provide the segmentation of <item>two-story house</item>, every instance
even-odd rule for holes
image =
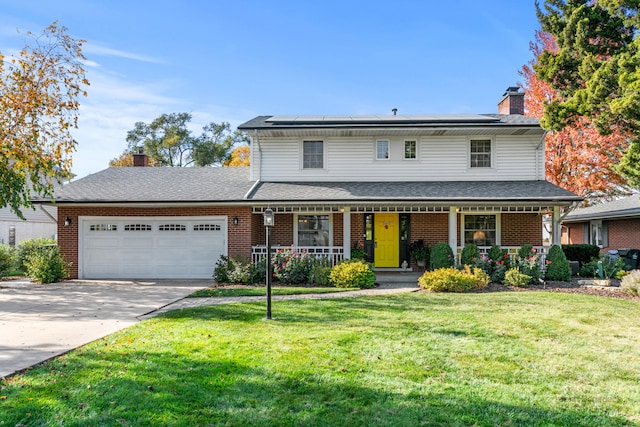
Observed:
[[[263,256],[265,249],[264,209],[271,208],[275,213],[272,244],[297,248],[332,258],[333,262],[350,257],[352,246],[363,247],[376,268],[397,268],[409,260],[408,247],[412,241],[421,240],[430,245],[446,240],[457,251],[470,242],[486,248],[496,244],[514,249],[524,244],[542,245],[542,215],[551,214],[554,220],[553,242],[560,243],[559,210],[581,198],[545,181],[544,133],[536,119],[523,116],[523,94],[510,87],[499,104],[499,114],[465,115],[396,115],[354,116],[259,116],[239,126],[251,136],[251,167],[239,168],[160,168],[152,167],[110,168],[67,185],[55,195],[59,214],[59,246],[72,266],[72,278],[209,278],[219,255],[248,258]]]

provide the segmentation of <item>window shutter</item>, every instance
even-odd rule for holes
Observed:
[[[608,239],[608,222],[606,221],[602,221],[602,243],[604,248],[608,247],[609,246]]]
[[[586,244],[594,244],[591,240],[590,224],[588,222],[583,224],[583,235],[582,242]],[[576,243],[578,242],[573,242]]]

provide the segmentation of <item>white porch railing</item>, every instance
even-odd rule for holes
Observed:
[[[327,259],[330,265],[334,266],[344,259],[344,247],[340,246],[272,246],[271,248],[272,254],[279,250],[291,250],[300,252],[304,252],[316,258],[323,258]],[[252,262],[256,263],[266,258],[267,247],[263,245],[252,247]]]
[[[534,246],[533,248],[539,256],[538,261],[541,267],[545,266],[546,257],[551,246]],[[506,250],[512,262],[514,261],[521,247],[519,246],[501,246],[501,249]],[[490,251],[491,247],[489,246],[479,246],[478,248],[481,255],[486,255]],[[456,253],[456,263],[459,264],[460,262],[460,258],[463,247],[458,247]]]

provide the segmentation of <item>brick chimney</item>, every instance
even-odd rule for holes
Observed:
[[[502,114],[513,115],[513,114],[524,115],[524,98],[525,94],[521,92],[519,87],[508,87],[498,105],[498,114]]]
[[[133,156],[133,166],[136,167],[144,167],[148,166],[148,162],[149,158],[148,157],[144,152],[142,147],[138,147],[138,153],[134,153]]]

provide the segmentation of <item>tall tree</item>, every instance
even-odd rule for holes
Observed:
[[[600,135],[588,117],[578,117],[560,130],[546,133],[546,173],[547,179],[559,186],[580,195],[586,199],[587,203],[592,203],[602,199],[609,199],[628,192],[625,178],[615,170],[615,165],[619,163],[622,153],[628,146],[628,135],[624,135],[617,129],[606,135]],[[523,87],[526,91],[525,106],[527,115],[539,118],[543,116],[546,105],[558,98],[557,91],[548,83],[538,78],[535,69],[538,58],[546,52],[557,52],[555,37],[548,33],[537,31],[534,42],[529,45],[534,58],[520,70],[520,75],[524,77]]]
[[[229,123],[225,122],[219,124],[211,123],[203,127],[203,133],[195,138],[187,127],[193,117],[187,113],[173,113],[171,114],[163,114],[148,124],[141,122],[136,123],[133,130],[129,131],[126,138],[128,146],[121,156],[111,161],[110,166],[131,166],[132,162],[127,161],[132,152],[137,152],[139,147],[143,147],[145,152],[150,158],[151,164],[159,166],[174,166],[178,167],[193,166],[209,166],[220,165],[229,158],[231,149],[235,144],[247,141],[247,136],[241,132],[232,132]]]
[[[617,169],[628,178],[628,182],[633,186],[640,187],[640,128],[640,56],[639,21],[640,3],[636,0],[546,0],[543,6],[536,4],[538,16],[542,29],[555,37],[558,49],[554,51],[545,51],[538,59],[538,63],[535,67],[538,77],[558,92],[556,98],[550,101],[544,111],[543,126],[551,129],[558,130],[586,116],[601,134],[608,135],[616,131],[630,136],[630,144]]]
[[[243,166],[250,166],[250,147],[247,145],[242,145],[232,150],[231,154],[230,159],[223,162],[224,166],[234,167]]]
[[[86,95],[85,87],[89,85],[82,64],[85,58],[81,51],[84,40],[77,40],[67,35],[67,29],[54,23],[37,35],[27,32],[27,45],[18,53],[10,56],[0,55],[0,207],[8,206],[22,218],[21,208],[32,207],[31,197],[36,193],[44,197],[51,197],[55,183],[71,175],[71,153],[75,150],[76,142],[71,135],[71,130],[77,127],[79,98]]]

